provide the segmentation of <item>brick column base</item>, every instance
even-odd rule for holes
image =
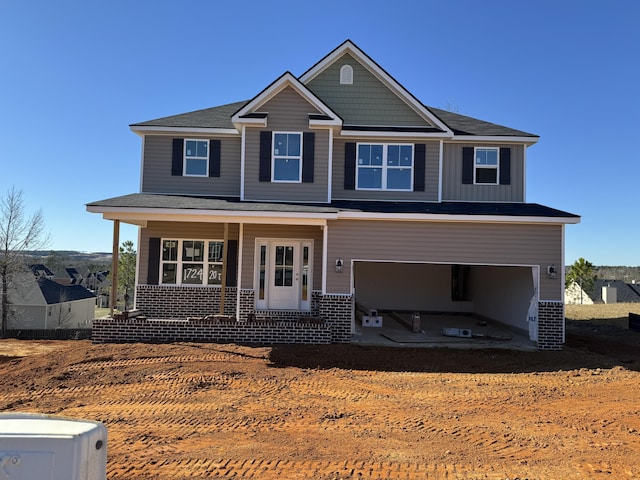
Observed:
[[[562,302],[544,301],[540,301],[538,305],[538,350],[559,351],[563,348],[564,320],[564,305]]]
[[[329,294],[322,296],[318,299],[319,307],[319,317],[326,321],[331,327],[332,333],[332,343],[351,343],[351,324],[353,313],[353,295],[347,295]]]

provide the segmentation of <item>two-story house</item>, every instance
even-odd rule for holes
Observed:
[[[133,124],[130,129],[142,138],[141,192],[87,204],[88,211],[102,214],[105,219],[139,225],[136,306],[147,318],[118,327],[111,323],[94,324],[97,341],[193,338],[252,341],[350,342],[355,326],[356,303],[380,310],[465,313],[494,320],[527,333],[540,349],[560,349],[564,340],[563,279],[565,225],[580,222],[576,215],[526,201],[526,152],[539,136],[424,105],[351,41],[346,41],[297,78],[287,71],[250,100]],[[186,319],[222,312],[235,318],[236,322],[191,322]]]

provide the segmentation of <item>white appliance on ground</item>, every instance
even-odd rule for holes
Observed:
[[[29,413],[1,413],[0,418],[0,480],[106,480],[107,443],[107,428],[99,422]]]

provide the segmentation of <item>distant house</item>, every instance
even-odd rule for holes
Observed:
[[[578,284],[574,282],[565,289],[565,304],[583,304],[606,303],[640,303],[640,285],[631,283],[630,284],[620,280],[609,280],[603,279],[594,281],[593,289],[589,292],[582,290]],[[608,290],[609,298],[604,297],[603,292]],[[616,289],[612,297],[612,289]]]
[[[80,285],[62,285],[52,280],[54,274],[42,265],[30,266],[35,275],[27,277],[21,282],[21,286],[11,299],[13,315],[11,315],[7,326],[9,330],[39,330],[91,328],[91,324],[95,311],[95,294]]]

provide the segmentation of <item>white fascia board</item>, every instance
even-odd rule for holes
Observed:
[[[529,137],[507,136],[487,136],[465,135],[454,135],[449,141],[453,142],[476,143],[482,142],[483,143],[520,143],[529,146],[538,143],[539,137]]]
[[[432,113],[407,90],[372,60],[366,54],[350,41],[346,41],[338,48],[323,59],[310,70],[300,77],[300,82],[306,84],[322,72],[331,64],[344,54],[348,53],[355,57],[358,61],[408,105],[418,113],[430,122],[451,135],[452,133],[451,129]]]
[[[410,138],[451,138],[450,134],[439,132],[402,132],[380,131],[369,131],[347,130],[341,130],[339,134],[340,137],[349,138],[356,138],[365,137],[369,138],[374,137],[387,137]]]
[[[253,211],[202,210],[196,209],[176,209],[117,207],[86,206],[89,213],[101,213],[104,219],[122,221],[126,223],[157,221],[194,222],[204,223],[225,222],[259,224],[265,223],[274,224],[301,225],[325,225],[326,221],[337,217],[336,213],[285,212]]]
[[[331,120],[309,120],[309,127],[312,128],[316,128],[337,127],[341,127],[342,125],[342,121],[338,118]]]
[[[221,128],[195,127],[171,127],[149,126],[131,126],[130,129],[135,133],[141,136],[148,134],[163,134],[170,133],[183,134],[222,135],[227,135],[238,136],[240,132],[234,128],[233,129]]]
[[[411,221],[434,222],[484,223],[554,224],[575,224],[580,223],[580,217],[545,217],[523,216],[478,215],[429,214],[389,214],[362,212],[338,212],[338,220],[367,220],[390,221]]]

